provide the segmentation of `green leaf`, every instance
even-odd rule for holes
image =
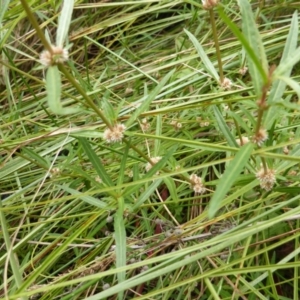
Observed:
[[[64,190],[69,193],[73,195],[87,203],[93,206],[100,208],[107,208],[108,204],[104,202],[91,196],[85,195],[76,190],[73,189],[64,185],[57,185],[60,189]]]
[[[90,161],[103,182],[104,183],[108,186],[113,186],[113,182],[107,173],[101,161],[95,152],[90,145],[88,141],[84,138],[78,138],[78,139],[82,145],[85,152],[90,160]]]
[[[161,160],[157,163],[147,172],[143,178],[143,179],[150,178],[163,167],[168,160],[176,150],[177,149],[177,145],[173,147],[166,153],[166,154],[162,156]],[[144,183],[140,184],[136,184],[138,185],[128,187],[123,193],[124,198],[127,195],[133,194],[136,190],[140,189],[140,188]],[[136,201],[140,203],[140,200],[138,200]]]
[[[116,112],[114,108],[110,102],[106,97],[103,97],[101,102],[103,111],[105,115],[109,120],[113,122],[115,121],[117,117]]]
[[[249,72],[252,78],[253,83],[256,94],[259,95],[261,94],[263,84],[267,82],[268,78],[267,65],[266,57],[264,52],[262,43],[251,9],[251,7],[247,0],[242,0],[241,2],[243,18],[243,34],[239,29],[224,12],[220,5],[218,8],[218,12],[223,21],[224,21],[236,36],[239,40],[243,46],[246,52],[247,61],[248,61]],[[260,53],[260,57],[256,55]],[[262,46],[258,46],[259,43]],[[252,20],[247,20],[249,18]]]
[[[119,207],[114,217],[114,228],[115,232],[114,233],[116,245],[116,267],[119,268],[126,266],[126,233],[123,214],[124,212],[124,201],[123,197],[118,199],[119,205]],[[126,272],[124,271],[119,271],[117,274],[118,282],[119,284],[126,280]],[[118,299],[122,300],[123,298],[124,291],[120,291],[118,294]]]
[[[242,29],[245,36],[252,50],[249,52],[250,49],[246,49],[247,53],[247,57],[249,72],[253,81],[254,86],[256,94],[259,95],[262,93],[262,88],[266,81],[266,76],[268,73],[268,64],[264,48],[260,34],[258,30],[258,26],[255,21],[255,18],[252,12],[251,3],[247,0],[239,0],[238,2],[241,10],[242,18]],[[253,60],[253,56],[257,57],[263,70],[263,77],[260,71],[257,67],[257,64]]]
[[[196,49],[201,60],[203,61],[205,68],[210,75],[215,79],[218,84],[219,82],[219,75],[213,64],[211,62],[200,43],[192,33],[185,29],[184,28],[185,33],[186,33]]]
[[[56,46],[60,46],[63,47],[66,37],[67,37],[71,21],[72,14],[74,5],[74,0],[64,0],[62,9],[61,14],[58,21],[58,26],[56,36]]]
[[[284,76],[290,69],[294,67],[294,65],[300,61],[300,47],[299,47],[294,51],[282,62],[280,64],[274,72],[273,75],[274,78],[276,78],[279,76]]]
[[[22,151],[28,155],[32,160],[36,160],[38,164],[39,164],[45,168],[45,169],[49,168],[49,165],[47,161],[37,153],[26,147],[22,147]]]
[[[151,184],[151,185],[147,187],[145,191],[142,193],[141,194],[136,201],[132,209],[134,211],[140,207],[145,201],[149,199],[149,198],[152,194],[157,188],[161,183],[162,181],[162,179],[155,179]]]
[[[61,102],[61,76],[57,66],[52,66],[48,68],[46,75],[46,86],[48,103],[49,107],[53,112],[53,113],[62,115],[67,114],[72,114],[77,112],[80,110],[77,108],[63,108]]]
[[[118,183],[116,184],[121,185],[124,181],[124,177],[128,155],[130,144],[128,143],[127,142],[124,152],[120,166],[120,169],[118,173]]]
[[[220,111],[218,107],[214,105],[213,108],[214,113],[220,130],[222,132],[226,139],[230,147],[236,147],[238,146],[236,141],[234,137],[231,133]]]
[[[251,142],[241,147],[241,148],[236,155],[229,165],[226,169],[219,182],[212,198],[209,203],[208,216],[209,218],[213,218],[220,206],[222,201],[236,180],[239,176],[251,155],[254,146]]]
[[[270,129],[270,128],[278,116],[279,111],[276,107],[271,105],[280,101],[286,88],[286,82],[275,77],[278,72],[276,69],[273,75],[273,82],[272,87],[268,99],[268,104],[270,107],[266,113],[265,118],[266,121],[265,124],[266,129]],[[293,55],[293,53],[296,49],[297,45],[298,33],[298,21],[297,12],[295,11],[293,15],[288,36],[285,45],[284,49],[279,66],[279,72],[281,67],[282,66],[286,67],[286,60]],[[286,71],[283,75],[289,77],[292,71],[293,65],[288,69]]]
[[[9,6],[10,0],[1,0],[0,2],[1,6],[0,15],[0,24],[2,23],[3,19],[3,17]]]
[[[287,76],[277,76],[277,78],[284,82],[288,85],[297,93],[298,99],[300,99],[300,85],[296,81],[291,78]],[[298,106],[299,108],[299,105]]]
[[[61,76],[57,66],[52,66],[48,68],[46,75],[46,87],[48,98],[48,103],[49,107],[55,114],[59,114],[62,109],[62,106],[60,101],[61,93]]]
[[[132,115],[126,123],[126,127],[128,128],[131,124],[133,124],[139,115],[148,109],[151,103],[159,93],[161,90],[165,85],[173,74],[174,72],[174,70],[173,70],[166,75],[156,87],[148,96],[133,113]]]

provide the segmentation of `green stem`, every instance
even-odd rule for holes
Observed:
[[[21,0],[22,5],[27,15],[29,20],[36,31],[37,34],[45,48],[51,53],[53,54],[53,51],[51,46],[47,40],[37,21],[30,8],[28,4],[28,0]]]
[[[220,84],[222,84],[224,80],[223,67],[222,62],[220,49],[219,44],[216,27],[214,13],[213,9],[211,9],[209,10],[211,25],[213,33],[214,40],[216,52],[218,64],[219,70],[220,80]]]
[[[242,145],[243,144],[241,131],[240,130],[239,125],[236,119],[234,117],[233,119],[234,123],[239,137],[241,144]],[[232,112],[234,111],[231,103],[228,103],[228,105],[230,109],[231,113]]]
[[[82,96],[86,101],[88,104],[98,115],[107,126],[108,127],[112,130],[113,128],[109,121],[104,115],[102,112],[95,104],[85,92],[83,89],[74,78],[67,70],[64,65],[60,64],[59,65],[59,69],[64,75],[72,84]]]

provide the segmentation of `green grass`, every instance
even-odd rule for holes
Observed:
[[[300,126],[299,109],[299,20],[296,1],[283,1],[250,3],[246,0],[237,2],[225,1],[212,10],[204,10],[199,1],[186,0],[142,1],[75,1],[74,8],[70,0],[62,10],[63,1],[0,1],[0,104],[1,108],[0,139],[0,220],[1,224],[0,271],[0,299],[90,299],[299,299],[299,200]],[[45,68],[40,64],[39,55],[56,43],[69,49],[69,61]],[[104,138],[118,123],[126,126],[122,142],[108,143]],[[239,147],[241,138],[248,138],[250,143]],[[224,77],[232,82],[232,86],[224,86]],[[249,70],[243,75],[239,73],[245,66]],[[261,137],[265,130],[269,139]],[[197,188],[206,193],[194,193]]]

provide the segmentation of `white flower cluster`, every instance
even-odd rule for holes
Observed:
[[[121,142],[124,136],[124,131],[126,130],[126,126],[123,124],[116,124],[114,127],[110,128],[108,128],[104,131],[103,138],[107,143],[112,143]]]
[[[206,189],[202,181],[202,179],[195,174],[192,174],[190,177],[190,185],[192,189],[193,189],[196,194],[201,194],[205,193]]]

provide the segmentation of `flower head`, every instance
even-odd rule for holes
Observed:
[[[40,61],[43,65],[47,67],[58,64],[58,63],[62,63],[68,60],[68,50],[59,46],[56,46],[52,45],[51,47],[52,51],[44,50],[40,55]]]
[[[240,141],[240,139],[236,139],[236,144],[237,142],[238,146],[242,146],[248,143],[249,143],[249,138],[248,137],[244,137],[244,135]]]
[[[219,0],[202,0],[203,8],[206,10],[212,9],[214,7],[218,4]]]
[[[148,120],[145,118],[143,118],[140,125],[143,132],[145,132],[149,130],[151,126],[149,122],[148,124]]]
[[[124,131],[126,130],[126,126],[123,124],[116,124],[114,127],[106,129],[103,134],[103,139],[108,143],[112,143],[121,142],[124,136]]]
[[[205,193],[206,189],[203,183],[202,184],[202,179],[198,176],[196,174],[192,174],[190,177],[190,186],[194,191],[197,194],[201,194]]]
[[[255,143],[259,146],[260,146],[268,139],[268,135],[267,131],[263,128],[260,128],[253,138],[254,143]]]
[[[256,178],[259,180],[261,188],[267,191],[273,190],[272,189],[276,181],[275,172],[275,170],[270,169],[264,170],[266,169],[262,168],[256,173]]]
[[[225,77],[221,83],[221,87],[225,90],[227,90],[231,89],[232,83],[232,81],[230,79],[226,78]]]
[[[153,167],[153,165],[157,164],[161,159],[161,157],[152,157],[154,158],[150,158],[150,159],[152,163],[152,165],[149,161],[146,165],[145,168],[147,172]]]
[[[243,76],[247,73],[248,69],[245,65],[244,67],[243,67],[239,70],[239,74],[241,74]]]

